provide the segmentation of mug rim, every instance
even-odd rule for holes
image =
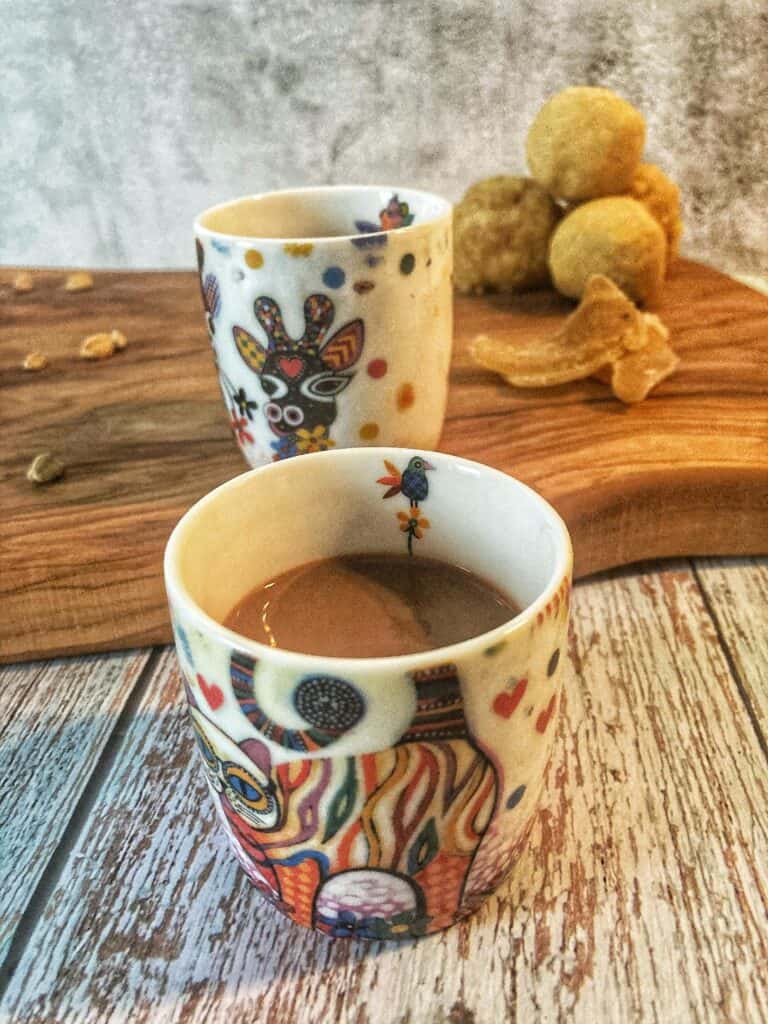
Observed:
[[[215,204],[200,212],[193,221],[193,230],[196,237],[215,238],[232,243],[257,244],[263,246],[270,244],[281,245],[297,243],[310,243],[315,246],[375,237],[381,234],[408,234],[433,225],[450,216],[453,206],[451,202],[438,194],[408,186],[370,185],[334,185],[304,186],[266,191],[244,195]],[[240,235],[217,231],[202,224],[204,217],[248,200],[262,200],[276,196],[355,192],[408,192],[415,196],[438,203],[441,208],[435,215],[410,226],[367,233],[360,232],[343,235],[320,236],[300,235],[281,237],[267,237],[249,234]]]
[[[442,458],[503,479],[514,484],[529,494],[541,508],[555,530],[556,542],[555,563],[546,584],[536,599],[514,616],[493,629],[452,644],[419,652],[381,657],[343,657],[304,653],[267,645],[230,629],[206,613],[189,593],[181,578],[178,559],[185,532],[200,509],[218,500],[227,492],[246,487],[253,476],[279,472],[289,465],[306,458],[339,460],[362,457],[393,458],[416,449],[376,446],[330,450],[263,465],[244,472],[222,483],[199,499],[185,512],[173,529],[166,544],[163,563],[165,584],[169,602],[183,605],[185,614],[205,635],[213,635],[218,642],[253,656],[256,660],[294,666],[300,671],[315,668],[319,659],[341,674],[392,669],[411,671],[436,663],[460,660],[479,647],[490,647],[504,639],[512,628],[519,629],[535,618],[553,598],[565,577],[571,575],[573,560],[572,543],[566,524],[550,503],[531,487],[507,473],[479,462],[445,452],[420,450],[421,454]]]

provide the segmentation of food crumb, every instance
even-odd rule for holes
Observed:
[[[118,346],[115,339],[112,334],[102,332],[86,337],[82,342],[80,348],[80,357],[84,359],[93,360],[105,359],[111,357]]]
[[[64,290],[68,292],[78,292],[93,289],[93,279],[90,273],[86,271],[77,271],[68,275],[64,284]]]
[[[32,291],[34,287],[34,283],[31,273],[23,271],[16,275],[13,282],[13,288],[16,293],[27,293]]]
[[[22,363],[22,368],[26,371],[39,371],[45,368],[48,364],[48,358],[42,353],[38,351],[34,351],[27,354]]]
[[[110,334],[114,344],[114,348],[117,350],[122,350],[126,348],[127,344],[127,338],[123,333],[115,329],[113,329]]]
[[[35,456],[27,470],[26,476],[29,481],[38,485],[49,483],[61,477],[65,471],[65,465],[57,456],[50,452],[44,452]]]

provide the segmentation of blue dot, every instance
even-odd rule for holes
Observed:
[[[328,287],[336,289],[341,287],[344,283],[346,278],[345,272],[339,266],[331,266],[326,269],[322,276],[323,283]]]
[[[521,801],[527,787],[523,784],[515,789],[509,797],[506,804],[506,807],[511,810]]]

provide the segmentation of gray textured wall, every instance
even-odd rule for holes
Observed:
[[[524,132],[544,98],[569,83],[605,84],[621,92],[645,112],[648,124],[647,158],[662,165],[683,188],[686,222],[683,250],[735,271],[767,270],[768,182],[768,6],[765,2],[694,0],[684,3],[595,0],[489,3],[478,0],[331,0],[232,0],[220,3],[182,0],[0,0],[0,262],[132,266],[191,265],[190,222],[197,210],[235,194],[303,183],[410,183],[457,198],[472,180],[495,172],[522,172]]]

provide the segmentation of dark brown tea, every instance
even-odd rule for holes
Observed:
[[[491,584],[459,566],[428,558],[403,555],[369,554],[344,556],[308,563],[283,574],[249,592],[227,615],[223,624],[238,633],[271,646],[302,653],[336,657],[384,657],[415,653],[453,644],[491,630],[516,616],[520,607]]]

